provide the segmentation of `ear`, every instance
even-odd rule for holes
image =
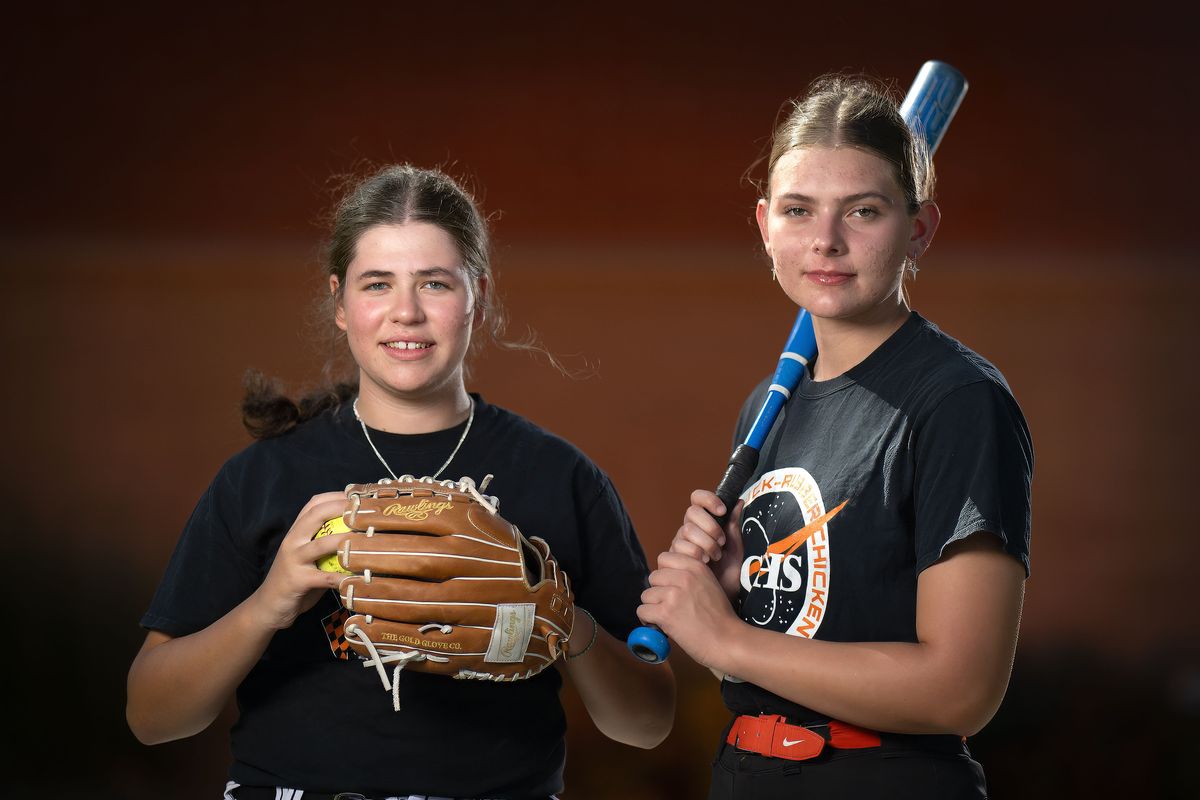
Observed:
[[[756,205],[755,214],[763,244],[768,256],[772,256],[771,246],[770,246],[768,222],[769,206],[769,200],[765,199],[759,199]]]
[[[940,208],[932,201],[924,201],[913,221],[913,227],[907,250],[907,257],[915,261],[920,258],[927,250],[940,223]]]
[[[329,280],[330,291],[335,303],[335,323],[337,327],[343,331],[347,330],[345,319],[343,297],[340,288],[340,283],[337,275],[330,275]]]

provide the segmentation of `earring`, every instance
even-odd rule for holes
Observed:
[[[915,261],[911,259],[908,259],[907,264],[907,269],[910,273],[912,279],[915,279],[919,270],[919,269]]]
[[[774,265],[772,265],[770,273],[771,273],[771,278],[773,282],[777,282],[777,278],[776,269]]]

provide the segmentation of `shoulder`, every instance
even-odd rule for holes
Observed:
[[[1001,371],[989,360],[914,312],[912,321],[902,329],[895,355],[872,376],[864,376],[863,383],[879,382],[905,408],[918,417],[929,415],[950,398],[962,399],[985,398],[1017,407],[1008,383]]]
[[[913,331],[907,343],[904,362],[910,370],[924,374],[929,382],[943,384],[953,387],[980,381],[986,381],[1008,389],[1008,383],[998,368],[987,359],[929,321],[914,313]]]
[[[515,479],[527,485],[570,487],[572,492],[581,502],[612,486],[605,472],[575,444],[521,415],[499,406],[488,404],[479,398],[478,403],[481,432],[486,434],[486,455],[484,460],[487,471],[496,473],[494,484],[498,487]]]
[[[1007,381],[999,369],[987,359],[924,319],[919,318],[921,325],[911,344],[909,356],[903,360],[910,388],[904,404],[913,419],[918,436],[937,436],[959,446],[972,440],[978,448],[985,439],[993,444],[1000,440],[1010,441],[1003,447],[1017,453],[1028,469],[1032,469],[1032,441],[1024,415]]]
[[[480,415],[487,428],[488,435],[491,439],[503,441],[519,448],[526,453],[537,453],[558,462],[595,466],[588,456],[578,447],[568,440],[521,415],[502,407],[480,401]]]

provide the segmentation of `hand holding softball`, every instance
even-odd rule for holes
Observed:
[[[281,542],[268,574],[263,583],[250,599],[265,628],[280,630],[290,627],[299,614],[311,608],[319,597],[322,590],[336,588],[340,576],[314,569],[314,562],[324,558],[337,549],[345,535],[313,540],[313,531],[319,528],[324,520],[339,513],[346,503],[342,493],[324,493],[315,496],[306,504]]]

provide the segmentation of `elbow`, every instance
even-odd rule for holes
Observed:
[[[188,737],[205,729],[216,718],[216,714],[181,717],[171,711],[170,706],[131,679],[129,684],[125,714],[128,727],[136,739],[143,745],[156,745]]]
[[[143,745],[157,745],[185,738],[200,732],[208,727],[212,720],[203,721],[197,724],[172,728],[164,725],[152,714],[139,712],[132,701],[127,704],[126,713],[126,721],[135,738]]]
[[[126,710],[126,720],[130,730],[138,741],[144,745],[151,745],[160,744],[170,740],[170,738],[163,736],[161,732],[155,730],[153,725],[135,708],[135,704],[132,700],[127,703]]]
[[[676,701],[676,687],[673,674],[666,665],[648,667],[642,664],[638,665],[650,679],[645,692],[640,693],[637,701],[626,704],[621,712],[601,715],[592,714],[594,723],[605,736],[620,743],[642,749],[653,749],[662,743],[671,732],[674,721]],[[615,711],[615,706],[608,705],[607,710]]]
[[[137,682],[137,661],[131,669],[127,681],[127,700],[125,710],[125,716],[128,727],[138,741],[144,745],[152,745],[161,743],[166,740],[157,735],[152,723],[152,719],[144,710],[144,703],[140,701]]]
[[[976,735],[991,721],[1000,705],[1000,698],[993,702],[978,705],[960,718],[960,724],[956,731],[967,737]]]
[[[1000,691],[987,690],[983,687],[974,687],[946,697],[945,701],[939,706],[932,721],[938,732],[964,736],[973,736],[981,731],[994,716],[1002,701],[1005,687],[1001,687]]]
[[[639,727],[639,736],[628,744],[643,749],[653,749],[662,743],[670,733],[673,727],[675,706],[673,694],[668,704],[656,714],[647,716]]]
[[[653,749],[663,742],[669,734],[673,725],[673,704],[667,713],[647,714],[625,720],[620,724],[596,725],[604,735],[616,742],[641,749]]]

